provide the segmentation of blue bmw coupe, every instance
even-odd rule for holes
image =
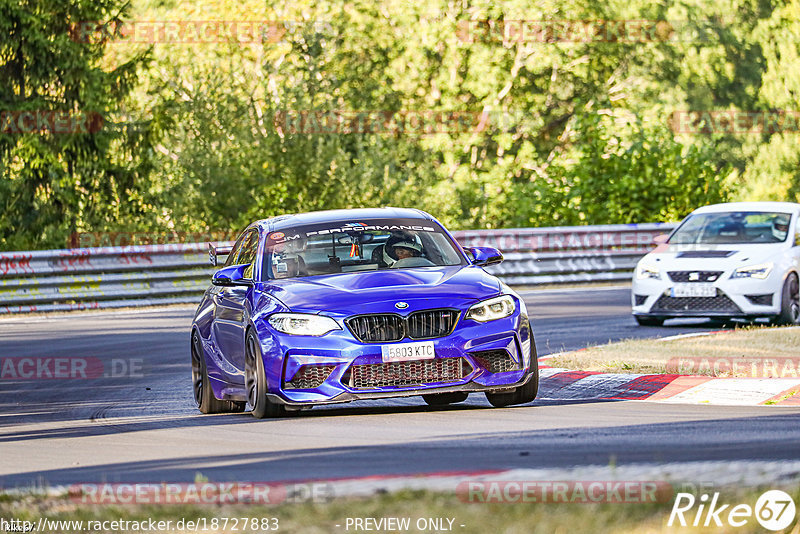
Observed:
[[[503,261],[500,251],[486,247],[461,248],[452,235],[433,217],[419,210],[386,208],[328,211],[276,217],[255,222],[245,229],[231,249],[210,247],[211,263],[227,253],[225,265],[217,271],[194,316],[191,334],[192,378],[195,404],[202,413],[250,410],[255,417],[276,417],[289,411],[362,399],[420,396],[431,406],[463,402],[471,392],[483,392],[491,405],[498,407],[533,402],[538,391],[538,370],[535,344],[525,304],[515,292],[482,267]]]

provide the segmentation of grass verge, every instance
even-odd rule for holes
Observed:
[[[161,532],[179,532],[174,526],[180,521],[196,521],[205,517],[206,532],[264,532],[276,529],[223,529],[220,522],[226,518],[278,519],[267,523],[283,533],[327,533],[363,531],[348,525],[348,518],[408,518],[410,527],[402,530],[409,532],[454,532],[466,534],[507,533],[542,534],[565,533],[638,533],[687,532],[698,533],[728,531],[734,530],[738,533],[763,532],[755,518],[751,517],[745,526],[734,529],[715,526],[694,528],[667,525],[675,498],[659,503],[635,504],[617,504],[469,503],[453,493],[422,491],[402,491],[363,498],[339,498],[327,503],[286,504],[271,506],[242,505],[222,506],[114,506],[80,505],[65,499],[30,497],[0,500],[0,517],[37,522],[41,516],[52,520],[81,521],[172,521],[173,528]],[[720,503],[745,504],[754,507],[759,495],[768,488],[756,489],[717,488]],[[800,489],[788,491],[796,502],[800,502]],[[429,519],[437,519],[444,528],[430,528]],[[697,511],[696,505],[685,517],[691,523]],[[50,528],[50,532],[79,532],[79,530]],[[373,528],[374,532],[395,532],[399,529]],[[133,532],[129,529],[102,530],[98,532]],[[216,528],[211,528],[214,517],[218,519]]]
[[[739,329],[695,337],[662,340],[658,339],[640,339],[623,341],[572,352],[562,353],[546,361],[547,366],[613,373],[635,373],[656,374],[671,373],[729,377],[743,377],[747,376],[797,378],[800,374],[800,327],[767,327],[749,326]]]

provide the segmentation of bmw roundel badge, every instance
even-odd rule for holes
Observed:
[[[397,309],[404,309],[408,308],[409,304],[401,301],[394,304]]]

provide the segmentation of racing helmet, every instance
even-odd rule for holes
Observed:
[[[385,263],[389,266],[393,265],[398,259],[395,249],[397,247],[407,248],[414,251],[417,256],[422,255],[423,247],[418,236],[407,232],[404,232],[391,235],[384,245],[383,250],[383,258]]]
[[[771,230],[774,237],[779,241],[784,241],[788,233],[789,225],[789,220],[784,217],[777,217],[773,220]]]
[[[305,250],[307,242],[305,238],[301,238],[293,240],[280,242],[272,246],[271,260],[273,277],[278,278],[284,278],[297,276],[300,272],[304,264],[301,253]]]

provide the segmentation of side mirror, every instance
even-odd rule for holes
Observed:
[[[661,234],[659,235],[654,237],[653,242],[653,243],[657,245],[661,245],[667,243],[667,242],[669,238],[669,234]]]
[[[481,266],[487,266],[501,263],[503,260],[503,254],[498,250],[491,247],[471,247],[463,249],[471,260],[474,265]]]
[[[252,281],[244,278],[244,271],[249,267],[249,263],[244,265],[236,265],[225,267],[215,272],[212,278],[212,284],[218,286],[248,286],[252,285]]]

